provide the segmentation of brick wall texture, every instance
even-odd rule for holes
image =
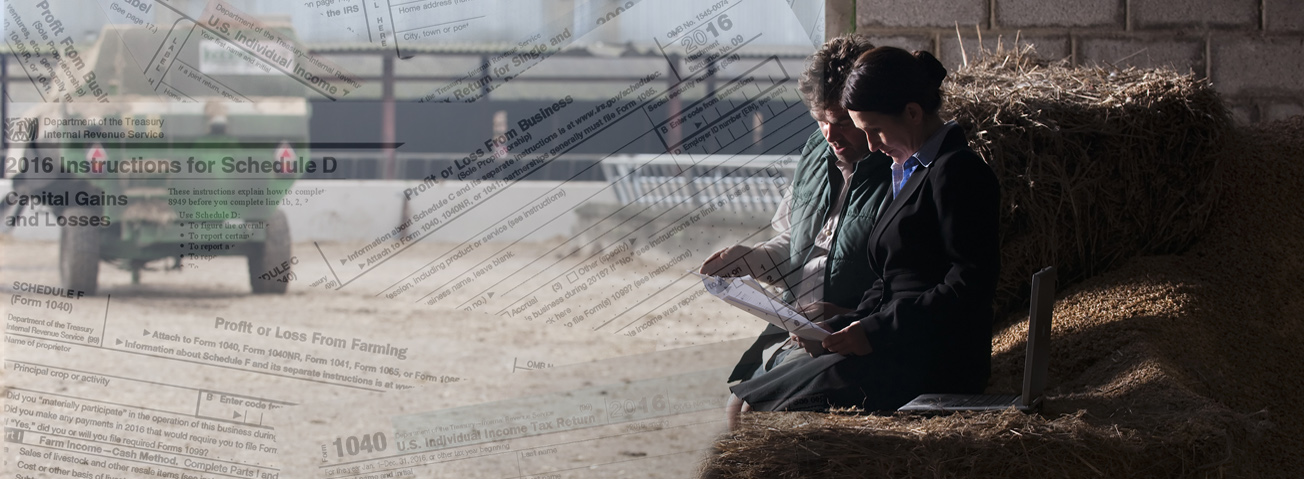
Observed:
[[[825,0],[853,4],[857,31],[872,36],[878,44],[933,51],[948,67],[960,66],[966,56],[978,55],[979,45],[992,50],[1000,43],[1010,49],[1016,37],[1020,44],[1032,43],[1040,55],[1051,60],[1066,59],[1072,64],[1125,68],[1167,68],[1209,79],[1228,103],[1239,122],[1270,121],[1304,113],[1304,0],[913,0],[906,2],[883,0]]]

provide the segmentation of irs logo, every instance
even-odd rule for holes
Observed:
[[[30,141],[34,139],[37,132],[37,118],[8,118],[5,122],[6,133],[8,141],[13,143]]]

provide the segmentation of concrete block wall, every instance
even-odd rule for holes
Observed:
[[[1015,39],[1034,44],[1039,54],[1047,59],[1067,59],[1071,64],[1145,68],[1167,67],[1210,79],[1229,105],[1237,121],[1244,123],[1270,121],[1304,113],[1304,0],[909,0],[827,0],[826,32],[830,36],[853,30],[870,35],[878,44],[933,51],[949,68],[961,65],[964,54],[975,55],[979,43],[992,50],[999,40],[1009,48]]]

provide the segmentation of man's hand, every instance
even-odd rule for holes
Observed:
[[[822,322],[838,315],[852,312],[853,310],[841,307],[835,304],[826,302],[815,302],[801,309],[800,312],[812,322]]]
[[[740,245],[734,245],[716,252],[705,260],[699,269],[699,273],[714,276],[740,276],[748,272],[748,266],[743,258],[753,252],[751,247]]]
[[[830,335],[822,343],[823,347],[831,352],[847,355],[866,355],[872,353],[872,348],[861,326],[860,320],[852,323],[845,328]]]

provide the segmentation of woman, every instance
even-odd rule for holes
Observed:
[[[860,55],[843,89],[842,101],[855,125],[866,134],[871,148],[893,157],[893,196],[868,238],[869,263],[877,281],[864,295],[856,311],[831,318],[823,325],[833,333],[821,343],[831,354],[786,363],[730,389],[752,410],[810,410],[854,406],[870,410],[894,410],[921,393],[982,393],[990,373],[992,302],[999,268],[998,227],[999,190],[993,171],[967,145],[962,129],[953,122],[943,122],[938,114],[946,70],[929,52],[910,53],[897,48],[879,47]]]

